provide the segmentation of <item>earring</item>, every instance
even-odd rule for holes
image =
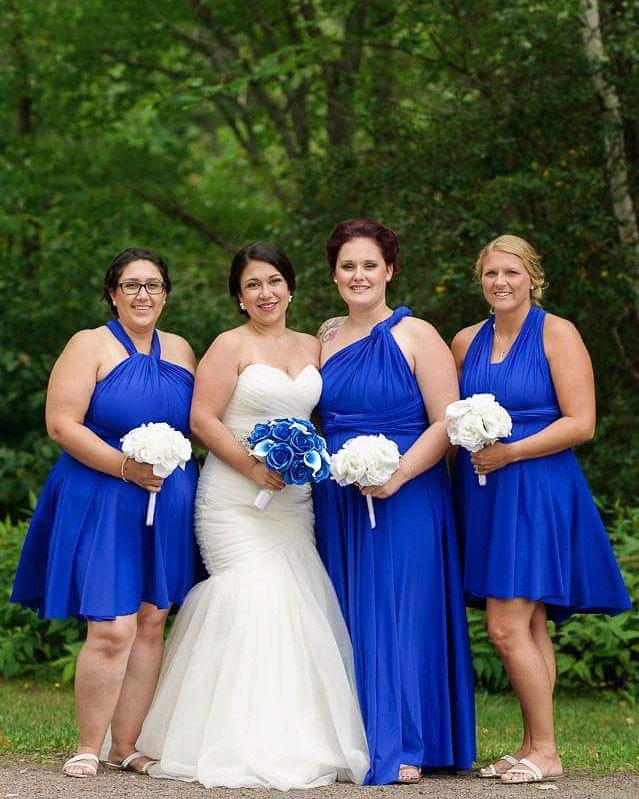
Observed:
[[[293,295],[291,294],[290,294],[288,300],[289,304],[293,299]]]
[[[245,311],[246,309],[246,308],[245,304],[241,301],[239,303],[239,307],[241,311]]]

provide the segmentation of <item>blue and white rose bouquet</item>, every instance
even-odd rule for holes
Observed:
[[[310,482],[319,482],[329,476],[330,459],[324,438],[318,434],[310,420],[293,417],[285,417],[256,424],[247,439],[250,448],[249,453],[259,461],[265,463],[268,468],[281,474],[286,484],[300,485]],[[255,498],[254,505],[262,510],[267,507],[272,497],[272,492],[266,489],[261,489]]]
[[[153,474],[166,479],[178,467],[184,470],[186,465],[192,454],[191,443],[183,434],[165,422],[150,422],[133,429],[121,438],[122,452],[128,457],[140,462],[153,465]],[[153,523],[156,500],[156,493],[149,492],[149,498],[146,517],[146,525],[150,527]]]

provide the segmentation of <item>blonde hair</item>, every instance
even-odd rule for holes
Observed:
[[[531,281],[531,300],[535,305],[539,305],[544,290],[547,286],[543,269],[541,265],[541,257],[530,243],[519,236],[504,234],[489,242],[479,253],[474,270],[476,279],[481,282],[484,264],[489,254],[493,250],[517,256],[522,262]]]

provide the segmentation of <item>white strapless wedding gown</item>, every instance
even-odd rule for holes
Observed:
[[[312,788],[343,780],[361,783],[369,767],[368,754],[354,680],[351,645],[334,591],[315,548],[310,485],[285,487],[262,512],[253,506],[258,487],[209,453],[200,478],[196,503],[196,535],[210,578],[192,588],[178,614],[167,645],[157,690],[138,742],[138,749],[161,761],[150,770],[153,775],[200,782],[205,786],[295,788]],[[322,380],[315,367],[308,365],[294,380],[278,368],[253,363],[241,373],[223,421],[237,436],[248,435],[255,423],[282,416],[308,417],[319,398]]]

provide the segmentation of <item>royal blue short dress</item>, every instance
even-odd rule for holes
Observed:
[[[365,499],[354,486],[341,486],[329,479],[314,486],[317,546],[337,593],[352,640],[360,704],[367,735],[371,764],[365,783],[386,784],[397,779],[400,764],[437,768],[470,769],[475,756],[475,736],[473,678],[455,528],[447,470],[443,461],[406,483],[391,498],[374,500],[376,527],[371,529]],[[330,453],[334,453],[350,438],[364,434],[382,434],[395,441],[403,454],[429,425],[419,386],[391,330],[410,310],[400,307],[387,319],[376,325],[368,336],[338,351],[322,368],[323,388],[318,409]]]
[[[487,486],[480,486],[466,450],[458,450],[455,467],[455,500],[464,552],[464,586],[468,604],[482,607],[486,597],[505,599],[520,597],[545,603],[549,619],[561,621],[578,612],[618,614],[632,606],[601,518],[573,451],[569,449],[550,455],[515,462],[487,475]],[[461,397],[490,392],[508,410],[513,422],[512,435],[503,442],[510,443],[538,433],[561,416],[543,343],[544,310],[533,305],[514,343],[502,362],[490,363],[494,322],[491,318],[480,329],[467,351],[461,378]]]
[[[149,493],[134,484],[87,467],[66,453],[62,453],[45,483],[27,533],[10,600],[36,610],[41,617],[62,619],[75,615],[91,620],[107,620],[137,612],[143,600],[163,609],[181,601],[195,581],[196,547],[193,531],[193,508],[198,469],[193,457],[182,471],[179,467],[165,480],[157,498],[154,522],[150,527],[144,524]],[[121,448],[120,438],[139,424],[164,421],[187,436],[194,378],[187,369],[161,359],[159,335],[154,331],[151,355],[139,353],[117,319],[107,322],[108,329],[130,354],[96,385],[83,423],[111,446]]]

